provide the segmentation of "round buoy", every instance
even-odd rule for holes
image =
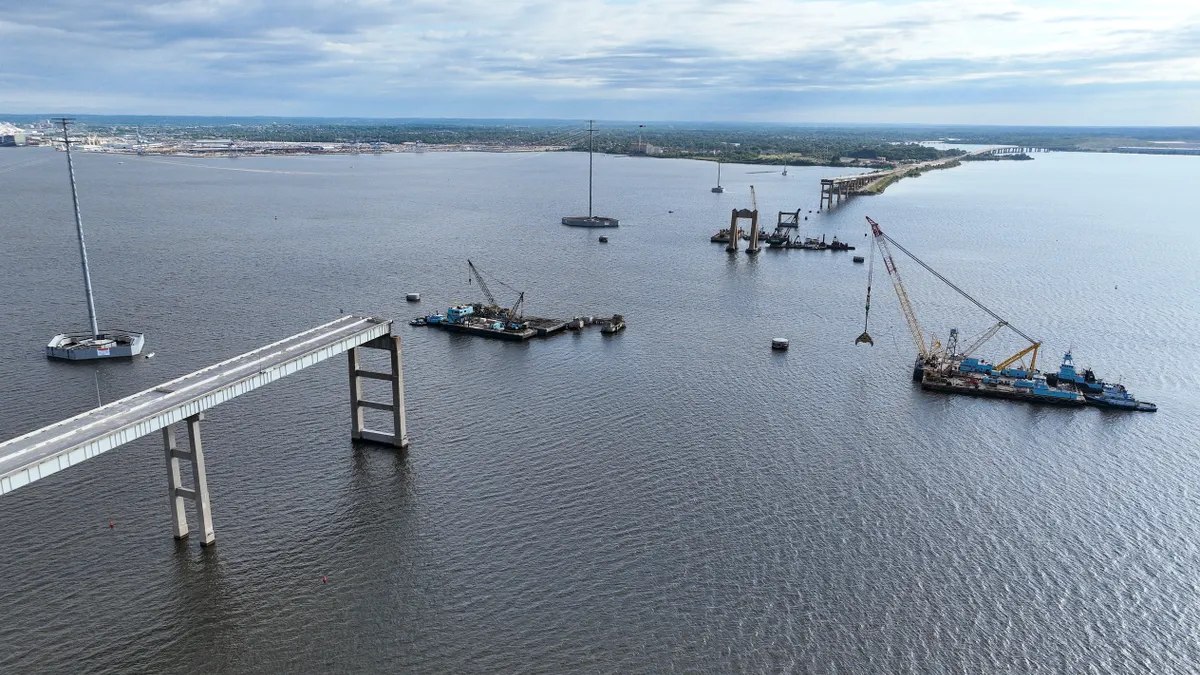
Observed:
[[[110,521],[109,526],[111,528],[115,527],[115,523],[112,521]]]
[[[324,577],[323,575],[322,579],[323,583],[327,583],[327,577]]]

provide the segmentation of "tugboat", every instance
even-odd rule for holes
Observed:
[[[1101,407],[1106,407],[1132,411],[1157,412],[1156,404],[1135,399],[1121,384],[1104,384],[1100,395],[1085,394],[1085,398],[1089,404]]]
[[[625,324],[623,320],[623,315],[615,314],[601,326],[601,334],[613,334],[625,329]]]
[[[1069,350],[1065,354],[1057,374],[1049,375],[1048,379],[1055,380],[1060,383],[1072,386],[1086,394],[1102,395],[1106,385],[1103,380],[1098,379],[1090,368],[1085,368],[1082,374],[1078,373],[1073,361],[1072,355]]]
[[[841,241],[835,236],[829,244],[829,250],[842,251],[855,250],[855,247]]]
[[[763,238],[771,248],[784,248],[790,241],[790,237],[787,233],[780,229],[778,229],[773,233]]]

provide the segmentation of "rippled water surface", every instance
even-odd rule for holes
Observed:
[[[630,328],[615,337],[592,332],[518,345],[401,325],[412,448],[407,455],[351,443],[344,361],[327,362],[211,410],[203,427],[218,544],[210,549],[171,540],[161,446],[150,436],[0,498],[0,673],[368,672],[1192,672],[1200,662],[1198,397],[1200,236],[1194,222],[1199,158],[1050,154],[1029,162],[982,162],[924,175],[818,216],[817,181],[837,170],[725,167],[725,195],[712,195],[713,166],[695,162],[597,156],[597,212],[622,219],[607,245],[557,220],[586,208],[586,158],[577,154],[440,154],[220,160],[79,155],[76,168],[102,324],[145,330],[154,359],[96,365],[47,362],[40,350],[53,333],[86,326],[63,155],[40,149],[0,150],[0,383],[0,438],[8,438],[95,406],[134,392],[349,312],[407,318],[418,311],[403,295],[420,291],[424,312],[477,298],[464,259],[525,293],[530,314],[625,314]],[[922,393],[907,378],[913,347],[887,278],[877,266],[871,328],[876,347],[858,346],[867,269],[843,254],[780,250],[730,256],[707,237],[748,201],[752,182],[763,214],[804,208],[806,234],[836,235],[868,252],[864,216],[1046,345],[1044,364],[1052,367],[1064,350],[1161,407],[1156,415],[1054,409]],[[897,261],[927,332],[979,335],[991,322],[906,258]],[[981,355],[999,359],[1023,346],[1010,335],[990,341]],[[790,352],[768,350],[775,336],[791,338]]]

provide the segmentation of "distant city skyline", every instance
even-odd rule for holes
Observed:
[[[1066,0],[971,3],[908,0],[795,2],[787,0],[587,0],[576,2],[462,0],[444,4],[426,0],[291,0],[283,6],[248,0],[93,0],[47,0],[31,5],[0,0],[0,112],[35,113],[412,118],[512,118],[805,123],[1135,126],[1200,125],[1200,4],[1157,0],[1129,3]]]

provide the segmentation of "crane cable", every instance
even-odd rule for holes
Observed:
[[[855,340],[855,344],[864,343],[874,345],[873,340],[869,334],[868,329],[871,291],[873,276],[873,265],[875,253],[876,242],[874,236],[871,239],[871,251],[868,266],[868,279],[865,310],[864,325],[864,332]]]
[[[880,233],[887,241],[895,246],[910,258],[972,303],[998,321],[1003,323],[1017,334],[1031,343],[1040,343],[1011,324],[964,291],[952,282],[906,249],[887,234],[881,231]]]

